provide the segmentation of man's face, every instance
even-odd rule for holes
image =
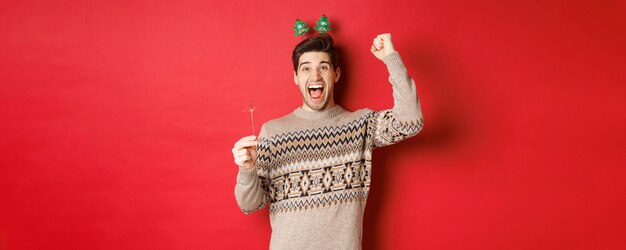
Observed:
[[[339,68],[334,69],[331,63],[328,53],[324,52],[306,52],[301,55],[299,59],[297,73],[294,71],[294,79],[295,83],[299,88],[302,94],[304,103],[303,108],[312,111],[320,111],[329,109],[335,106],[333,95],[334,84],[339,80],[340,72]]]

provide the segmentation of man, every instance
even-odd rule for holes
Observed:
[[[270,249],[361,249],[363,215],[370,184],[372,152],[374,148],[392,144],[416,134],[423,128],[423,118],[413,80],[407,75],[407,71],[398,53],[394,48],[390,34],[378,35],[374,40],[370,52],[386,64],[393,90],[394,108],[376,112],[366,109],[350,112],[335,104],[333,97],[334,88],[341,74],[331,36],[320,34],[302,41],[293,50],[294,80],[302,95],[303,105],[284,117],[269,121],[263,125],[257,141],[255,135],[244,137],[236,142],[233,149],[234,160],[239,167],[235,195],[240,209],[247,215],[269,204],[272,232]]]

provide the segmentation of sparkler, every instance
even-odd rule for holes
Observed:
[[[254,120],[254,113],[255,107],[253,105],[251,99],[248,107],[241,112],[250,112],[251,124],[252,130],[252,134],[255,135],[256,135],[255,131]]]

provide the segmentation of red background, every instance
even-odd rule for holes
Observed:
[[[251,98],[256,103],[257,132],[262,122],[286,114],[302,103],[292,79],[291,50],[300,39],[293,37],[293,22],[299,17],[312,26],[322,13],[328,16],[342,56],[343,74],[337,99],[347,109],[392,107],[391,91],[385,66],[368,52],[373,36],[389,31],[410,72],[416,80],[425,115],[425,127],[420,135],[402,143],[374,152],[374,182],[366,211],[363,240],[365,249],[626,249],[625,133],[626,5],[625,1],[473,1],[446,0],[442,1],[314,1],[278,1],[263,3],[227,1],[1,1],[0,10],[0,249],[264,249],[269,245],[270,229],[267,210],[246,216],[238,210],[233,193],[237,171],[230,150],[236,139],[251,133],[248,114],[240,112]]]

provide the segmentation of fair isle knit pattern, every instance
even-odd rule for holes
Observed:
[[[277,135],[266,142],[262,142],[258,149],[258,173],[262,180],[262,185],[270,202],[270,213],[288,212],[350,202],[357,202],[366,200],[370,184],[371,168],[371,150],[373,145],[381,145],[392,144],[418,132],[421,128],[422,123],[418,121],[404,124],[395,121],[390,110],[382,112],[367,112],[362,118],[339,127],[326,127]],[[373,138],[374,133],[366,133],[379,129],[378,138]],[[377,125],[389,121],[391,126],[383,127]]]
[[[307,111],[300,108],[281,118],[270,121],[263,125],[259,138],[255,167],[251,170],[240,169],[235,193],[240,209],[247,214],[262,208],[269,204],[270,220],[273,230],[270,249],[299,249],[303,248],[322,249],[361,249],[362,218],[371,183],[372,169],[372,150],[378,147],[393,144],[416,134],[422,129],[423,120],[413,81],[409,78],[398,54],[394,53],[383,59],[389,69],[394,97],[395,108],[376,112],[366,109],[350,112],[339,106],[320,112]]]

